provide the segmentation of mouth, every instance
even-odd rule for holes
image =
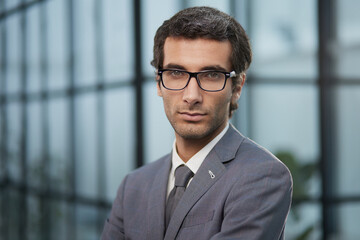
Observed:
[[[206,115],[206,114],[198,112],[179,112],[180,115],[183,120],[191,122],[198,122],[202,120]]]

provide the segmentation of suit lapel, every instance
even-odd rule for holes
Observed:
[[[164,158],[164,163],[162,167],[158,170],[151,188],[149,196],[147,220],[148,224],[147,235],[146,239],[163,239],[165,230],[164,222],[165,216],[165,209],[166,199],[167,185],[169,173],[171,166],[171,154]]]
[[[169,223],[164,240],[170,240],[175,239],[178,232],[185,217],[193,206],[211,187],[221,176],[225,173],[226,169],[223,163],[234,158],[237,150],[241,142],[242,138],[232,126],[230,126],[228,131],[220,141],[216,145],[206,158],[195,175],[192,181],[186,190],[181,200],[175,210]]]
[[[231,160],[234,159],[237,152],[242,142],[244,141],[245,137],[239,132],[230,124],[229,128],[227,132],[221,140],[215,146],[213,150],[216,152],[219,157],[221,162],[226,162]]]

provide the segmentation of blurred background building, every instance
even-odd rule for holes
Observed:
[[[172,129],[163,112],[162,101],[156,94],[154,70],[151,66],[153,39],[156,30],[164,20],[183,8],[199,5],[213,6],[234,16],[244,27],[250,36],[254,55],[245,88],[240,100],[240,106],[232,121],[243,133],[269,149],[288,165],[294,175],[294,200],[286,230],[287,239],[328,239],[351,240],[360,239],[360,52],[360,1],[354,0],[206,0],[0,0],[0,239],[45,239],[99,239],[103,224],[122,178],[134,168],[155,160],[170,151],[174,137]]]

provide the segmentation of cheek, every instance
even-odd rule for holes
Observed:
[[[227,115],[225,116],[229,115],[227,114],[229,110],[230,102],[232,99],[231,94],[227,94],[223,96],[222,97],[217,99],[214,105],[213,105],[215,109],[214,113],[218,115],[217,117],[219,117],[223,115]]]
[[[174,110],[173,102],[172,98],[166,95],[167,94],[162,94],[164,108],[165,112],[168,117],[171,115],[171,111]]]

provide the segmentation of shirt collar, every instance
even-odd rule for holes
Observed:
[[[174,174],[175,169],[179,166],[183,164],[187,166],[195,175],[202,163],[206,157],[213,148],[218,142],[225,134],[229,127],[229,123],[227,123],[226,127],[210,142],[199,151],[193,156],[185,163],[183,161],[178,154],[176,148],[176,140],[174,141],[172,151],[172,163],[171,174]]]

